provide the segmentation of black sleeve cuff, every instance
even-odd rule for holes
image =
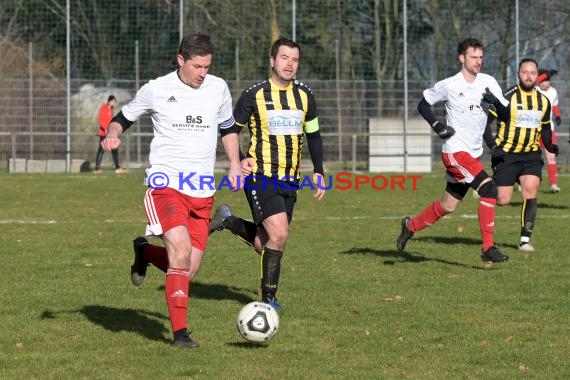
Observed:
[[[121,110],[119,113],[112,118],[111,122],[116,122],[120,124],[122,128],[122,132],[124,132],[135,122],[128,120],[123,114]]]
[[[220,133],[221,137],[223,137],[229,134],[234,133],[239,134],[240,130],[236,124],[234,124],[234,125],[228,128],[220,129]]]
[[[324,175],[323,162],[324,162],[323,155],[323,149],[322,138],[319,130],[315,132],[306,134],[309,152],[311,156],[312,161],[314,168],[314,173],[319,173]]]
[[[431,106],[425,99],[426,98],[422,98],[418,105],[418,111],[421,115],[428,123],[431,127],[432,126],[438,121],[433,113]]]

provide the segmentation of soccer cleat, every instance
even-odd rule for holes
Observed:
[[[134,252],[135,256],[133,264],[131,267],[131,280],[134,286],[139,286],[143,283],[149,263],[144,259],[143,252],[145,246],[149,244],[147,239],[143,237],[138,237],[133,240],[133,244]]]
[[[103,171],[100,167],[99,169],[95,169],[93,172],[93,173],[98,174],[102,174],[103,172]]]
[[[481,257],[482,261],[487,262],[503,262],[508,261],[509,257],[510,256],[504,255],[494,246],[492,246],[485,251],[481,253]]]
[[[174,336],[172,343],[173,346],[181,348],[197,348],[200,346],[198,342],[194,341],[191,337],[189,333],[186,329],[184,329],[180,331],[175,333]]]
[[[232,215],[230,208],[227,204],[222,204],[217,208],[213,218],[212,219],[209,226],[209,234],[210,234],[216,231],[222,231],[224,228],[224,223],[226,219]]]
[[[401,233],[398,237],[397,240],[397,247],[398,251],[403,251],[406,245],[408,240],[414,235],[414,232],[413,232],[408,229],[408,225],[411,220],[411,216],[407,216],[403,218],[402,217],[401,224],[402,228]]]
[[[116,168],[115,171],[116,174],[123,174],[128,173],[128,169],[126,168]]]
[[[535,251],[535,249],[532,244],[531,244],[527,242],[523,242],[519,244],[519,249],[520,251],[533,252]]]
[[[556,193],[560,192],[561,189],[560,188],[557,184],[552,184],[554,185],[550,186],[550,192],[552,193]]]
[[[267,299],[263,300],[263,303],[267,304],[272,307],[278,312],[279,312],[281,308],[281,304],[275,299]]]

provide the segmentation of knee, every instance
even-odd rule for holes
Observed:
[[[281,229],[274,231],[270,235],[267,242],[271,242],[270,246],[274,247],[278,247],[279,250],[284,250],[288,237],[288,229],[284,228],[286,229]]]
[[[441,202],[441,207],[442,211],[444,214],[445,215],[452,213],[458,208],[459,202]]]
[[[177,268],[190,268],[191,258],[191,253],[192,247],[184,247],[180,246],[174,248],[170,246],[170,250],[167,250],[168,258],[170,267]]]
[[[509,204],[511,200],[512,196],[512,194],[503,194],[500,192],[499,191],[497,198],[497,205],[500,206],[504,206]]]
[[[497,199],[498,195],[498,190],[496,184],[492,181],[488,181],[481,186],[478,191],[480,197],[482,198],[486,198]]]

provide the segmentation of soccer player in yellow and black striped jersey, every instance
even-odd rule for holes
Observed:
[[[272,71],[270,78],[253,85],[243,92],[234,109],[234,118],[239,128],[249,127],[250,143],[246,154],[242,161],[242,174],[247,175],[244,188],[253,218],[253,223],[233,215],[226,204],[219,207],[210,225],[210,232],[227,228],[251,246],[261,255],[261,286],[262,300],[279,310],[280,304],[275,300],[280,274],[280,263],[287,241],[291,221],[301,178],[300,167],[303,142],[306,137],[314,169],[311,180],[315,191],[315,198],[321,200],[325,193],[323,170],[323,151],[315,99],[309,87],[295,79],[301,56],[300,46],[292,40],[281,38],[273,43],[269,59]]]
[[[492,152],[492,163],[494,175],[494,180],[498,188],[497,205],[504,205],[509,204],[512,198],[514,185],[518,180],[521,186],[522,203],[521,222],[521,232],[519,244],[519,249],[525,251],[535,251],[530,241],[537,213],[537,196],[542,174],[543,164],[539,142],[541,138],[546,149],[551,153],[558,154],[558,146],[552,143],[552,134],[550,118],[551,106],[547,97],[535,88],[535,84],[538,74],[538,66],[535,60],[528,58],[523,58],[519,64],[518,75],[518,84],[505,92],[505,97],[509,102],[508,108],[489,111],[489,120],[485,133],[485,140]],[[497,135],[493,138],[490,128],[493,119],[497,118],[498,124]]]

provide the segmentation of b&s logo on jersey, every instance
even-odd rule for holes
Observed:
[[[204,118],[200,115],[195,116],[191,115],[187,115],[186,118],[185,123],[176,123],[172,126],[180,131],[189,132],[204,132],[210,129],[210,125],[206,124],[202,124]]]

